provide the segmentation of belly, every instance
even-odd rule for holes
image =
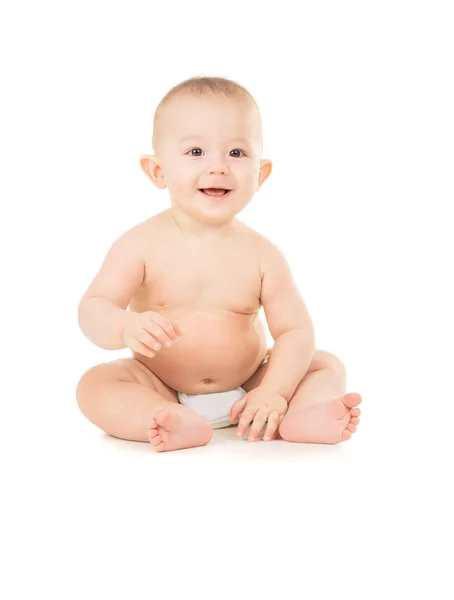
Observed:
[[[134,357],[142,362],[165,383],[175,390],[191,394],[199,394],[233,389],[242,385],[256,370],[266,355],[267,347],[265,328],[257,313],[250,315],[233,314],[226,316],[219,316],[204,312],[192,312],[182,317],[175,317],[162,311],[162,315],[179,324],[182,334],[171,348],[163,348],[152,358],[133,352]]]

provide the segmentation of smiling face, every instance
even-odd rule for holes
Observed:
[[[141,165],[159,188],[168,187],[173,208],[200,222],[217,224],[230,221],[247,205],[259,187],[271,172],[271,161],[261,160],[262,146],[261,120],[258,109],[250,99],[238,96],[233,98],[204,96],[198,97],[182,94],[174,98],[163,108],[156,133],[156,146],[157,156],[142,157]],[[219,192],[201,192],[210,188],[231,190],[226,194]]]

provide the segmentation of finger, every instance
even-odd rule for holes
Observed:
[[[249,441],[255,441],[258,435],[267,421],[269,414],[269,409],[261,408],[256,414],[251,427],[248,438]]]
[[[160,349],[162,345],[159,340],[154,337],[147,332],[144,328],[138,332],[136,339],[140,341],[143,345],[147,347],[151,350],[155,350],[155,351]]]
[[[134,342],[132,350],[146,356],[153,357],[155,356],[155,352],[154,352],[147,346],[141,342],[136,338],[134,338]]]
[[[243,412],[238,425],[237,435],[243,435],[245,431],[253,419],[258,409],[246,408]]]
[[[180,327],[175,321],[172,321],[172,325],[175,332],[177,336],[181,336],[183,335]]]
[[[282,419],[277,411],[273,411],[269,416],[267,426],[264,434],[263,441],[270,441],[273,437],[282,421]]]
[[[176,340],[177,338],[177,334],[174,327],[173,323],[164,317],[160,315],[158,315],[158,316],[155,320],[164,332],[169,338],[172,342]]]
[[[153,321],[145,325],[144,328],[148,333],[157,339],[159,343],[164,346],[168,343],[170,346],[173,341],[162,328],[161,325]]]
[[[230,411],[229,418],[230,422],[234,422],[238,419],[238,415],[243,411],[246,401],[245,397],[240,400],[235,402]]]
[[[143,313],[146,318],[146,324],[156,324],[160,326],[162,330],[170,339],[168,340],[177,341],[177,337],[182,335],[181,329],[178,324],[163,316],[159,313],[154,311],[150,311],[147,313]]]
[[[157,313],[152,317],[152,321],[157,323],[172,342],[175,340],[177,336],[173,323],[169,320],[158,313]]]

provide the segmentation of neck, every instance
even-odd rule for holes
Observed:
[[[229,221],[220,223],[205,223],[192,218],[192,217],[174,207],[170,209],[170,217],[174,227],[187,236],[207,240],[209,240],[230,237],[232,236],[237,227],[237,221],[233,219]]]

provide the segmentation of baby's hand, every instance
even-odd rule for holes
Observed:
[[[182,332],[177,324],[170,321],[156,312],[150,311],[141,313],[127,312],[128,316],[126,325],[123,334],[124,344],[133,351],[153,358],[157,352],[164,344],[167,348],[177,341],[177,336],[181,336]]]
[[[265,442],[273,439],[288,409],[288,403],[285,398],[274,392],[269,391],[264,387],[258,386],[250,391],[232,406],[229,417],[230,422],[234,423],[238,418],[239,414],[242,413],[241,417],[238,424],[237,435],[242,436],[251,422],[252,424],[248,440],[254,442],[265,424],[266,428],[263,439]]]

